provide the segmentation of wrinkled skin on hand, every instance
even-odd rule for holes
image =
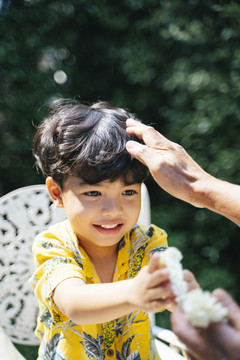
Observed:
[[[127,132],[138,137],[144,141],[145,145],[143,145],[133,141],[129,141],[126,146],[129,153],[147,166],[158,185],[163,189],[175,197],[199,207],[203,207],[198,202],[192,189],[192,184],[197,182],[200,179],[208,180],[210,177],[189,155],[182,146],[169,140],[150,126],[147,126],[132,119],[127,119]]]
[[[197,207],[209,209],[226,217],[240,226],[240,186],[217,179],[206,172],[199,166],[185,150],[182,146],[169,140],[153,128],[132,119],[126,121],[127,126],[126,130],[129,134],[134,135],[143,140],[144,144],[141,144],[135,141],[127,141],[126,148],[129,153],[148,167],[153,177],[161,188],[173,196]]]
[[[181,341],[186,344],[194,359],[199,360],[240,360],[240,308],[227,292],[221,289],[216,289],[213,294],[228,310],[228,323],[213,324],[206,330],[194,328],[187,321],[180,307],[177,307],[171,317],[172,328]]]

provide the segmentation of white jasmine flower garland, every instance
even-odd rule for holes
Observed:
[[[200,288],[187,292],[187,284],[183,277],[183,270],[181,262],[182,258],[183,258],[181,253],[176,247],[170,247],[161,253],[161,264],[166,266],[170,273],[170,278],[172,285],[173,291],[176,296],[176,300],[183,310],[187,318],[191,325],[196,327],[207,328],[211,323],[216,322],[221,322],[226,321],[227,309],[220,303],[216,301],[218,300],[207,291],[204,291]]]

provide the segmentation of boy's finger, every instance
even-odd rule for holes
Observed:
[[[160,258],[159,253],[155,253],[150,257],[148,265],[148,271],[149,273],[153,273],[155,270],[159,269],[159,262]]]
[[[151,278],[149,283],[149,287],[151,288],[156,287],[163,286],[166,288],[172,289],[171,290],[172,294],[173,293],[172,286],[170,282],[169,276],[169,272],[165,267],[164,269],[160,269],[156,270],[151,274]]]
[[[167,300],[169,303],[170,301],[173,302],[175,298],[175,297],[171,288],[172,287],[157,287],[153,288],[152,287],[149,291],[148,289],[148,294],[149,298],[153,301],[154,300],[158,300],[162,301]]]

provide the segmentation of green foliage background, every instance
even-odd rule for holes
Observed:
[[[46,114],[48,102],[59,97],[75,97],[86,101],[107,100],[116,106],[123,107],[134,113],[146,123],[152,124],[166,136],[182,145],[205,170],[222,179],[240,184],[240,149],[238,132],[240,127],[240,5],[238,1],[182,0],[122,0],[116,1],[98,0],[12,0],[2,2],[0,16],[1,45],[0,50],[0,145],[0,191],[2,195],[19,187],[44,181],[35,171],[31,152],[34,124],[38,124]],[[240,302],[238,245],[239,231],[238,227],[222,217],[204,209],[197,209],[174,198],[160,190],[151,178],[147,183],[152,200],[152,221],[168,232],[170,245],[178,246],[184,252],[184,266],[194,272],[202,287],[211,290],[217,287],[224,287]],[[67,81],[60,85],[53,77],[59,69],[67,74]]]

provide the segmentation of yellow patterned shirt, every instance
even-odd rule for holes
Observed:
[[[100,283],[99,278],[86,252],[79,246],[77,238],[67,220],[54,226],[36,237],[33,247],[36,270],[30,281],[33,287],[39,303],[39,313],[36,331],[36,335],[41,339],[38,360],[114,360],[155,360],[160,359],[155,347],[154,340],[151,334],[150,321],[147,313],[139,311],[134,312],[122,317],[106,323],[94,325],[78,325],[73,322],[64,314],[60,310],[54,302],[52,296],[53,292],[57,285],[67,278],[78,277],[82,279],[88,284]],[[134,277],[143,266],[147,265],[150,256],[153,252],[164,250],[167,246],[167,235],[163,230],[153,225],[148,228],[137,225],[123,237],[119,244],[117,263],[113,280],[114,282]]]

